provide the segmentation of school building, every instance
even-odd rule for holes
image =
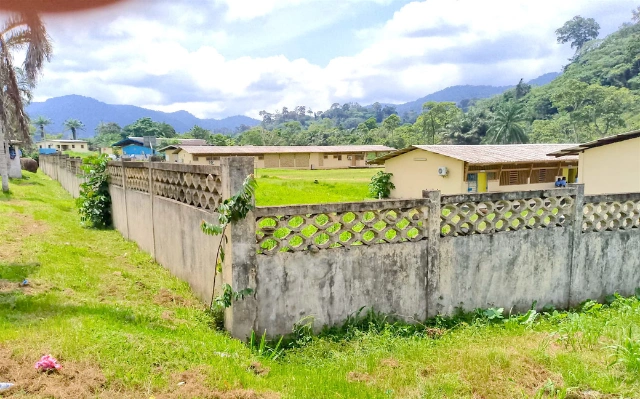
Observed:
[[[565,148],[550,154],[562,160],[568,157],[579,157],[578,168],[579,183],[584,184],[585,194],[591,195],[604,194],[615,194],[640,192],[640,129],[596,140],[575,146],[565,145]]]
[[[203,164],[220,165],[220,157],[239,156],[253,156],[255,160],[255,168],[261,168],[319,169],[334,169],[355,167],[359,168],[370,167],[367,163],[367,159],[373,159],[394,150],[393,148],[380,145],[313,146],[196,146],[172,145],[161,149],[165,154],[167,162],[175,162],[189,164]]]
[[[392,181],[396,187],[391,193],[391,198],[422,198],[422,190],[440,190],[442,194],[453,194],[534,190],[554,188],[556,180],[563,177],[570,183],[575,182],[578,171],[578,156],[568,156],[561,159],[547,154],[571,146],[566,144],[516,144],[512,145],[414,145],[385,155],[368,162],[374,165],[384,165],[386,172],[393,174]]]

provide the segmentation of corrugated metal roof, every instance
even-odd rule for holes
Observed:
[[[565,148],[556,151],[549,154],[550,156],[561,157],[566,157],[579,154],[581,152],[587,149],[594,148],[614,143],[628,140],[640,137],[640,130],[627,132],[612,136],[606,137],[589,142],[577,145],[577,146],[566,145]]]
[[[572,144],[514,144],[510,145],[416,145],[399,150],[373,160],[368,163],[374,164],[383,164],[386,160],[414,150],[419,149],[427,151],[463,161],[472,164],[493,164],[527,162],[538,162],[556,161],[558,160],[554,157],[547,154],[574,145]],[[566,159],[577,159],[577,157],[567,157]]]
[[[174,150],[183,150],[187,153],[201,155],[217,155],[221,154],[242,155],[250,155],[270,153],[350,153],[373,152],[386,152],[395,150],[394,148],[378,145],[357,145],[335,146],[198,146],[172,145],[162,149],[159,151]]]

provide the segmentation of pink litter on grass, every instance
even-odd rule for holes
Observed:
[[[39,371],[51,371],[58,370],[62,367],[55,358],[50,355],[45,355],[35,364],[34,368]]]

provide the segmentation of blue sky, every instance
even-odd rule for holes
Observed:
[[[366,105],[376,101],[398,103],[410,101],[451,85],[462,84],[507,85],[534,78],[546,72],[559,71],[573,53],[569,46],[556,43],[554,31],[574,15],[596,18],[602,27],[601,38],[631,18],[631,10],[637,6],[636,0],[521,0],[425,0],[421,1],[399,0],[132,0],[120,6],[71,16],[44,16],[54,43],[54,59],[47,67],[35,94],[38,101],[67,94],[86,95],[108,103],[137,105],[164,111],[186,110],[200,117],[220,117],[243,114],[256,117],[259,111],[302,105],[324,110],[335,102],[356,101]]]

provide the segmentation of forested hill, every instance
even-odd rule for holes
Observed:
[[[402,115],[413,112],[420,114],[423,104],[430,101],[443,102],[454,102],[459,105],[466,108],[469,100],[488,98],[504,92],[516,86],[465,85],[458,85],[449,87],[413,101],[402,104],[394,105],[398,114]],[[529,85],[536,86],[547,84],[559,76],[560,72],[551,72],[540,76],[527,82]]]
[[[576,16],[555,31],[558,41],[574,48],[575,54],[564,68],[562,74],[547,74],[527,82],[522,81],[512,87],[454,86],[407,104],[397,105],[374,103],[368,107],[356,103],[334,104],[327,110],[315,112],[301,106],[272,113],[261,111],[263,121],[261,129],[250,129],[234,139],[235,144],[290,145],[380,144],[401,148],[414,144],[472,144],[495,143],[564,143],[583,142],[633,129],[640,129],[640,6],[633,14],[633,23],[623,23],[620,29],[604,38],[598,38],[599,26],[595,19]],[[483,96],[491,98],[471,100]]]
[[[121,126],[126,126],[142,118],[148,117],[157,122],[163,122],[169,124],[178,132],[186,132],[195,125],[214,131],[233,133],[239,128],[243,130],[242,124],[249,127],[258,125],[259,121],[242,115],[234,116],[219,120],[213,119],[201,119],[185,111],[179,111],[171,113],[156,111],[130,105],[119,105],[107,104],[92,98],[76,95],[70,95],[48,99],[43,102],[33,102],[27,108],[27,112],[33,120],[40,115],[51,119],[52,124],[47,127],[47,132],[58,133],[64,131],[63,124],[67,119],[77,119],[85,125],[85,129],[79,132],[79,137],[93,137],[96,127],[102,122],[113,122]]]

